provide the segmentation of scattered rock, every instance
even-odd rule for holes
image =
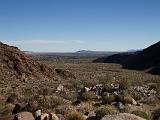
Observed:
[[[118,108],[121,112],[125,110],[125,104],[124,106],[122,102],[118,102],[117,105]]]
[[[57,88],[57,92],[60,92],[64,91],[64,86],[60,84]]]
[[[55,113],[50,113],[49,116],[49,120],[60,120]]]
[[[19,114],[15,115],[15,119],[13,120],[34,120],[34,118],[32,114],[33,113],[27,112],[20,112],[22,113],[17,113]]]
[[[35,110],[35,120],[40,120],[41,118],[41,110],[37,110],[36,112]]]

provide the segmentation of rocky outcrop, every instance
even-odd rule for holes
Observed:
[[[35,120],[32,114],[32,113],[27,112],[23,112],[21,113],[17,113],[19,114],[15,115],[15,119],[13,120]]]
[[[55,80],[57,79],[64,78],[66,79],[71,78],[75,78],[73,74],[68,71],[62,70],[56,70],[38,62],[33,60],[27,56],[16,47],[10,46],[7,45],[0,42],[0,79],[3,80],[8,80],[13,79],[11,80],[16,80],[17,78],[26,81],[29,79],[39,79],[46,78]]]
[[[101,120],[147,120],[145,119],[132,114],[126,113],[121,113],[117,115],[108,115],[104,116]]]

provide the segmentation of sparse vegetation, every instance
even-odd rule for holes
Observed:
[[[67,115],[66,120],[85,120],[83,116],[80,112],[74,111],[73,111]]]
[[[133,111],[132,114],[134,114],[143,118],[147,119],[148,120],[149,118],[146,112],[142,111],[140,111],[136,110],[138,111]]]
[[[95,92],[88,91],[90,92],[86,92],[82,94],[82,99],[83,101],[96,100],[97,98],[97,96],[93,93]]]
[[[69,71],[74,74],[76,78],[65,79],[58,75],[54,73],[51,80],[50,77],[52,76],[36,73],[38,77],[29,77],[26,75],[19,76],[15,78],[12,76],[13,80],[9,79],[3,80],[0,81],[0,91],[1,95],[4,95],[6,100],[0,100],[0,116],[9,115],[12,111],[15,103],[22,103],[31,105],[32,101],[39,105],[32,109],[29,107],[24,109],[33,113],[36,109],[40,109],[44,112],[48,112],[52,111],[56,113],[64,116],[70,120],[83,120],[83,115],[89,115],[89,111],[94,111],[90,114],[96,114],[96,117],[103,117],[104,115],[113,114],[120,112],[125,112],[132,113],[145,118],[150,117],[151,112],[153,111],[154,105],[159,105],[159,84],[160,76],[152,75],[142,72],[122,69],[120,65],[114,64],[90,63],[95,57],[80,57],[76,58],[72,57],[60,57],[59,59],[55,58],[51,59],[44,59],[38,62],[46,65],[41,67],[41,71],[45,71],[45,66],[51,68],[63,69]],[[158,109],[152,113],[152,117],[156,120],[159,116]],[[13,105],[8,106],[5,102],[10,95],[11,97],[10,102]],[[133,98],[138,104],[133,106]],[[60,84],[63,89],[57,89]],[[136,87],[140,90],[135,90],[134,87]],[[97,87],[96,89],[96,85],[101,85]],[[154,94],[150,93],[151,90]],[[88,90],[84,90],[85,87]],[[12,95],[11,93],[17,93]],[[149,95],[151,97],[145,97]],[[61,72],[67,74],[69,73]]]
[[[102,103],[105,104],[111,104],[113,101],[114,103],[115,97],[114,95],[109,95],[111,96],[103,96],[102,99]]]
[[[97,112],[96,113],[97,118],[101,118],[106,115],[110,115],[118,113],[117,112],[116,108],[110,105],[105,105],[107,106],[101,106]]]

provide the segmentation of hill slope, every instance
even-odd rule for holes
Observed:
[[[46,78],[55,80],[60,79],[62,78],[60,77],[65,77],[63,76],[60,75],[62,74],[57,73],[57,71],[52,68],[50,68],[47,66],[43,64],[40,64],[40,63],[33,60],[28,57],[16,47],[5,45],[7,44],[0,43],[0,78],[2,80],[7,80],[23,79],[37,79]],[[72,77],[72,76],[64,76],[66,77],[67,78]]]
[[[123,53],[117,54],[107,57],[99,58],[93,61],[94,62],[112,63],[117,63],[123,65],[123,68],[129,69],[144,70],[145,70],[150,73],[155,74],[160,74],[160,42],[157,43],[147,48],[142,51],[135,52],[130,54],[131,53]]]

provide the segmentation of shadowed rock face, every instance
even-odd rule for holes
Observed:
[[[92,62],[96,63],[113,63],[124,64],[127,59],[134,54],[128,53],[119,53],[121,54],[117,54],[107,57],[102,57],[97,59]]]
[[[136,69],[141,70],[150,69],[149,71],[153,69],[155,69],[160,66],[160,42],[157,43],[145,49],[137,54],[134,55],[129,58],[124,65],[124,68],[132,69]],[[159,73],[157,74],[160,74],[160,70]]]
[[[61,74],[60,76],[54,69],[49,67],[45,65],[35,61],[31,59],[22,52],[16,47],[5,45],[7,44],[0,43],[0,71],[1,71],[0,75],[0,79],[5,80],[11,79],[13,80],[19,78],[19,77],[24,79],[27,78],[38,79],[39,77],[43,77],[51,79],[56,79],[61,78]],[[66,78],[69,78],[69,76],[66,76]]]
[[[157,43],[147,48],[142,51],[140,51],[132,53],[123,53],[117,54],[107,57],[99,58],[93,61],[94,62],[111,63],[117,63],[123,65],[123,68],[130,69],[140,70],[144,70],[152,74],[159,74],[160,76],[160,42]]]

